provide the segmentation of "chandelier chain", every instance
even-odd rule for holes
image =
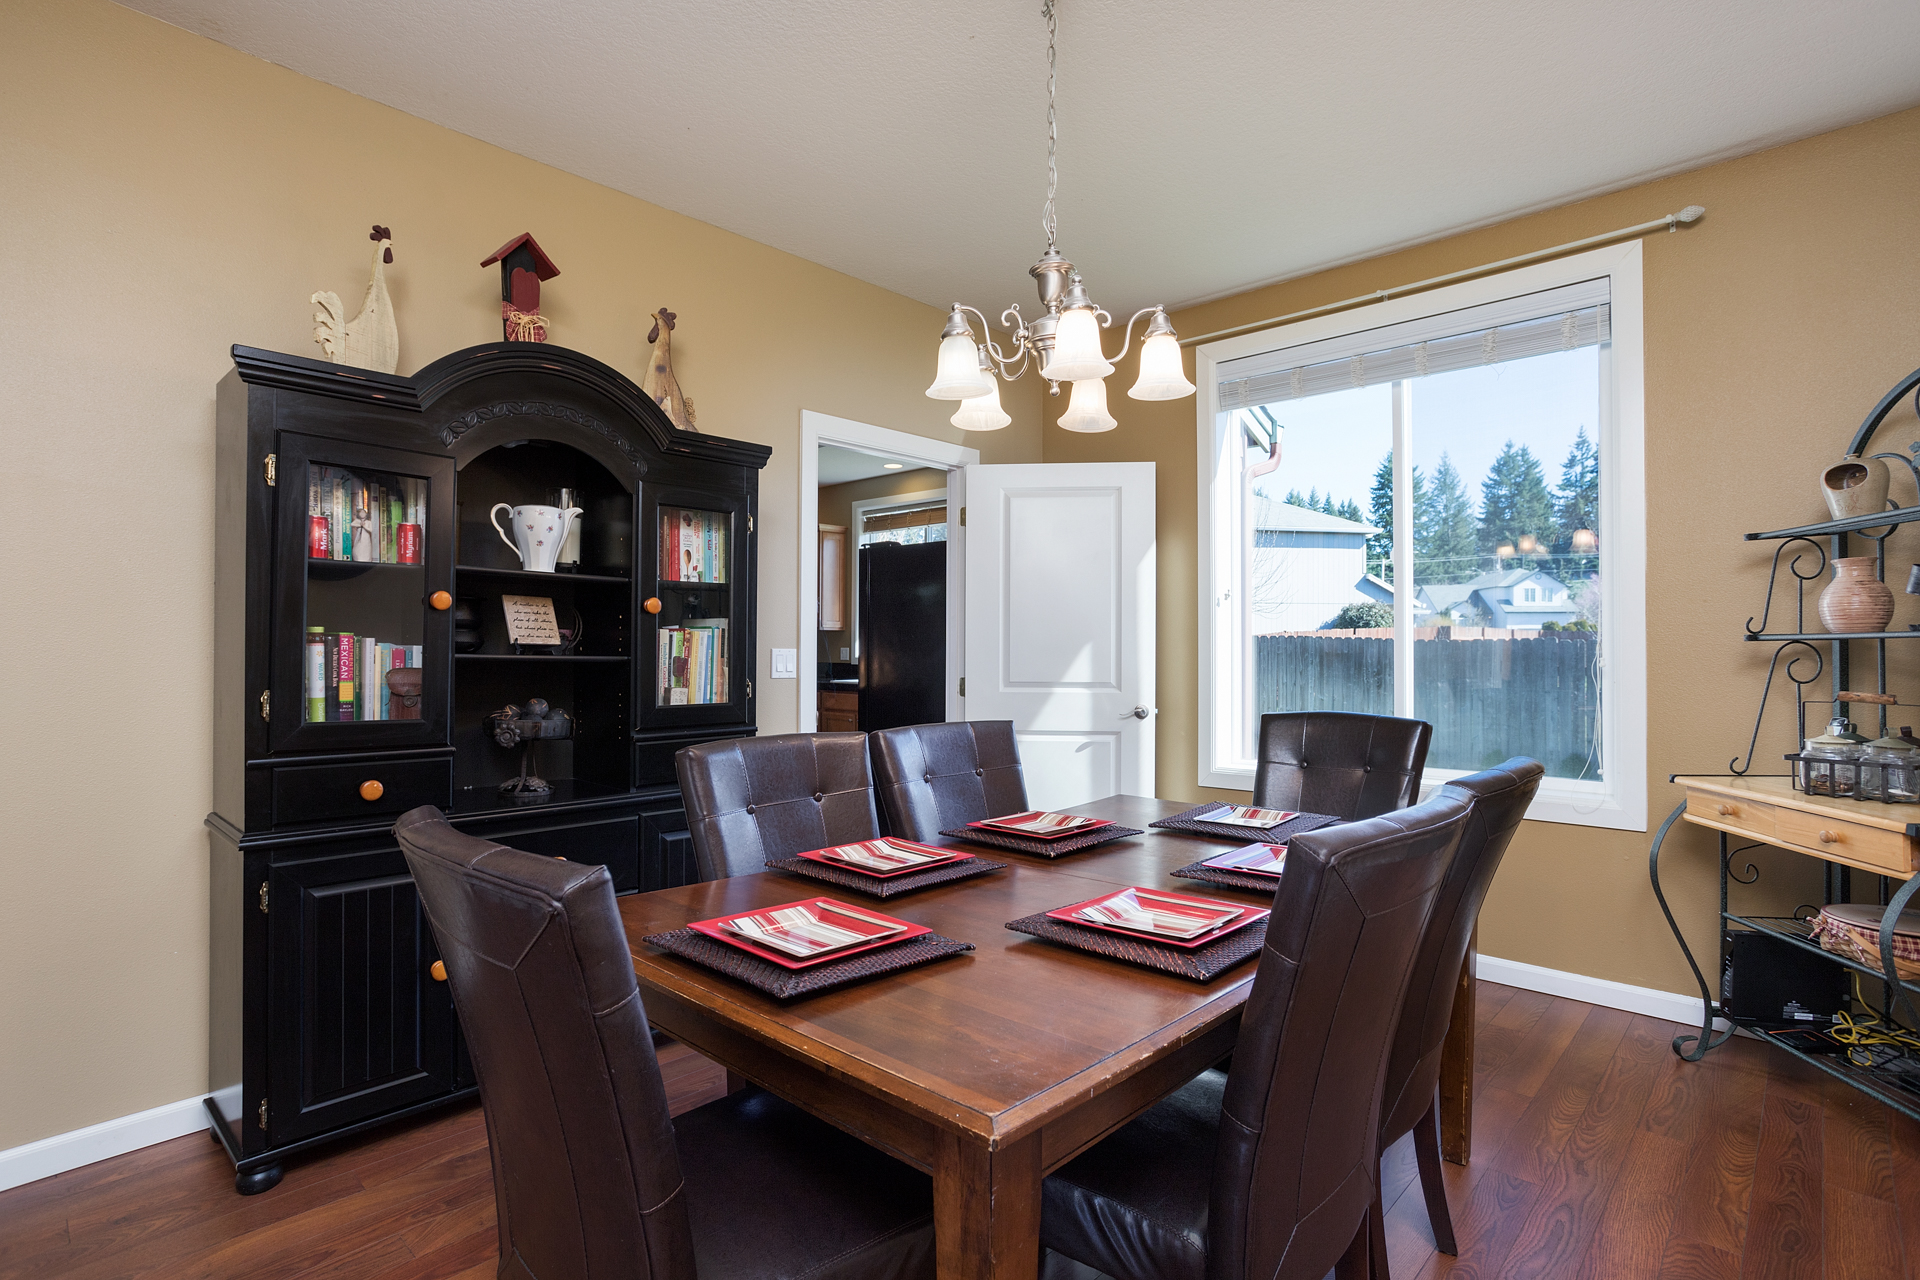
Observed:
[[[1047,63],[1048,67],[1047,89],[1048,163],[1047,196],[1043,207],[1042,226],[1049,252],[1055,247],[1057,224],[1055,210],[1055,197],[1057,185],[1057,132],[1055,106],[1056,80],[1056,44],[1057,21],[1055,13],[1055,0],[1042,0],[1041,12],[1048,25]]]

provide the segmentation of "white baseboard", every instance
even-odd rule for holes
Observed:
[[[1480,954],[1477,960],[1476,976],[1487,981],[1657,1018],[1698,1029],[1703,1006],[1700,997],[1667,992]],[[1716,1028],[1725,1029],[1728,1023],[1716,1018]]]
[[[0,1192],[166,1140],[209,1129],[210,1120],[202,1103],[203,1094],[2,1151],[0,1151]],[[241,1099],[239,1084],[211,1093],[225,1115],[235,1115]]]

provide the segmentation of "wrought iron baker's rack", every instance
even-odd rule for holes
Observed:
[[[1823,576],[1829,560],[1846,557],[1849,537],[1857,535],[1874,544],[1875,576],[1885,582],[1886,542],[1899,526],[1920,520],[1920,498],[1915,506],[1745,535],[1747,541],[1778,541],[1771,568],[1767,596],[1758,622],[1749,617],[1745,641],[1775,645],[1745,756],[1729,760],[1728,776],[1749,776],[1776,676],[1783,675],[1793,688],[1796,708],[1796,750],[1806,735],[1807,688],[1825,676],[1831,681],[1832,703],[1876,708],[1881,737],[1887,734],[1887,648],[1889,641],[1920,640],[1920,629],[1846,634],[1806,630],[1806,585]],[[1881,984],[1880,1014],[1920,1029],[1920,983],[1899,977],[1893,951],[1894,924],[1920,889],[1920,874],[1911,877],[1895,891],[1889,876],[1877,875],[1877,903],[1883,908],[1879,939],[1879,968],[1822,949],[1811,935],[1811,906],[1785,918],[1740,914],[1730,910],[1729,883],[1753,884],[1760,872],[1752,860],[1736,871],[1734,860],[1766,843],[1758,841],[1735,848],[1727,833],[1718,836],[1719,887],[1718,974],[1725,972],[1730,927],[1763,933],[1836,962]],[[1700,989],[1704,1006],[1698,1034],[1676,1036],[1672,1048],[1684,1060],[1697,1061],[1732,1036],[1739,1020],[1728,1017],[1687,942],[1660,885],[1659,863],[1667,835],[1687,810],[1683,801],[1658,828],[1649,852],[1649,872],[1655,896]],[[1884,1074],[1832,1055],[1810,1053],[1787,1041],[1767,1037],[1780,1048],[1915,1119],[1920,1119],[1920,1075],[1912,1092]],[[1853,435],[1847,456],[1893,459],[1911,468],[1920,492],[1920,440],[1909,445],[1909,454],[1866,454],[1874,434],[1897,404],[1911,393],[1920,415],[1920,370],[1914,370],[1885,394]],[[1874,701],[1855,700],[1851,644],[1857,640],[1874,644]],[[1822,896],[1826,904],[1852,901],[1852,867],[1826,861]],[[1784,562],[1795,595],[1792,631],[1768,631]],[[1908,838],[1920,838],[1920,822],[1907,823]],[[1716,1018],[1730,1023],[1716,1034]]]

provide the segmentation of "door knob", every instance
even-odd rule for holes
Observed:
[[[1150,712],[1148,708],[1144,706],[1137,706],[1129,713],[1131,717],[1141,720],[1145,720],[1149,718]]]

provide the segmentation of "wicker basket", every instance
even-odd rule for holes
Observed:
[[[1883,912],[1881,907],[1859,904],[1836,904],[1825,907],[1814,919],[1812,936],[1823,949],[1877,969],[1882,967],[1879,936]],[[1901,979],[1920,982],[1920,912],[1903,912],[1897,922],[1893,942],[1895,969]]]

